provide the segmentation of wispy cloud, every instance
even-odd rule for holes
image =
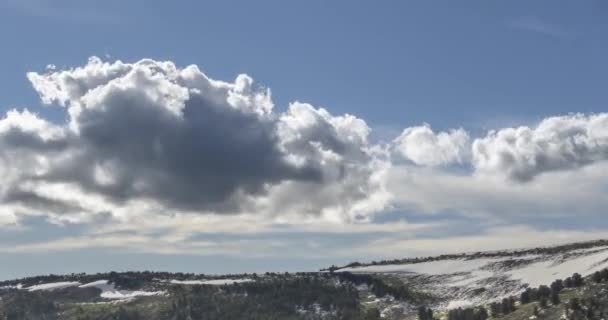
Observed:
[[[567,38],[572,36],[572,32],[566,28],[557,24],[555,24],[533,16],[526,16],[513,19],[508,21],[507,24],[510,28],[517,29],[525,31],[533,32],[539,34],[556,38]]]

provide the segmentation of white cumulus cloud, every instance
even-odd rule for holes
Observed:
[[[411,127],[404,129],[400,136],[394,140],[395,148],[402,156],[416,164],[422,166],[434,166],[447,165],[455,163],[464,163],[468,158],[470,152],[469,137],[468,133],[462,129],[458,129],[445,132],[439,132],[435,133],[427,123],[421,126]]]
[[[476,171],[484,174],[504,176],[512,180],[522,182],[529,181],[541,174],[548,172],[574,169],[600,161],[608,160],[608,113],[591,115],[577,114],[546,118],[533,128],[523,126],[515,128],[506,128],[490,132],[487,136],[475,140],[473,144],[473,164]]]

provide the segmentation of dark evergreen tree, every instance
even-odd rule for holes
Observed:
[[[574,297],[575,298],[571,298],[568,303],[568,308],[575,311],[580,310],[580,303],[578,298]]]
[[[604,281],[608,280],[608,268],[606,268],[600,271],[603,282]]]
[[[481,306],[478,310],[478,320],[487,320],[489,316],[488,313],[487,309],[485,307]]]
[[[526,304],[530,302],[531,300],[530,295],[530,291],[531,291],[528,287],[527,289],[523,291],[520,295],[520,300],[521,304]]]
[[[540,285],[537,292],[538,300],[539,300],[544,297],[548,299],[550,296],[551,290],[548,286],[544,285]]]
[[[602,275],[600,271],[595,271],[597,272],[594,272],[592,276],[592,280],[597,283],[600,283],[603,279],[602,280]]]
[[[502,313],[504,314],[508,314],[514,311],[515,309],[514,302],[516,301],[512,298],[504,298],[502,301]]]
[[[574,287],[578,287],[582,286],[584,281],[582,277],[579,273],[575,273],[572,275],[572,279],[573,285]]]
[[[433,318],[433,311],[425,306],[420,306],[418,309],[418,319],[421,320],[432,320]]]
[[[564,288],[564,284],[562,280],[561,279],[557,279],[551,283],[551,289],[557,292],[559,292]]]
[[[551,292],[551,296],[550,298],[551,302],[554,306],[559,304],[560,303],[560,299],[559,294],[557,291],[553,290]]]
[[[497,302],[492,302],[490,305],[490,310],[491,316],[495,318],[499,316],[500,315],[502,311],[502,307],[501,303]]]

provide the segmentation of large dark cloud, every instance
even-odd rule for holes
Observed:
[[[86,66],[62,71],[50,70],[45,74],[29,73],[28,77],[44,103],[61,105],[68,115],[66,124],[53,124],[30,113],[14,111],[0,122],[0,144],[4,147],[0,154],[11,177],[0,195],[5,203],[38,209],[47,202],[49,211],[59,214],[72,208],[84,211],[106,211],[99,208],[89,208],[76,198],[66,200],[65,194],[55,198],[50,189],[75,190],[80,194],[121,206],[137,201],[148,201],[158,210],[168,213],[184,210],[191,212],[305,215],[323,215],[340,220],[366,216],[384,205],[383,201],[372,204],[365,203],[383,188],[374,176],[382,165],[367,141],[369,130],[364,121],[348,115],[336,117],[324,110],[300,103],[293,103],[285,113],[274,113],[269,90],[254,86],[252,79],[245,75],[238,76],[234,83],[211,80],[195,66],[179,69],[173,63],[144,60],[131,64],[119,62],[107,63],[93,57]],[[27,168],[8,164],[15,161],[28,163]]]

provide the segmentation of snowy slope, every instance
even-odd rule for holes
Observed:
[[[71,287],[77,286],[81,284],[78,282],[55,282],[53,283],[47,283],[34,285],[26,288],[23,288],[29,291],[49,291]]]
[[[93,282],[78,286],[81,288],[88,288],[92,287],[100,289],[102,291],[100,295],[102,298],[111,299],[127,299],[139,296],[147,296],[160,295],[164,294],[164,291],[139,291],[121,290],[117,290],[114,285],[108,282],[108,280],[100,280]]]
[[[427,292],[439,298],[442,303],[436,307],[443,308],[449,308],[489,302],[507,296],[517,294],[527,286],[534,287],[541,285],[548,285],[556,279],[563,279],[570,276],[576,272],[584,276],[608,267],[608,246],[603,245],[590,248],[569,250],[551,253],[525,254],[519,254],[515,252],[511,255],[503,253],[498,254],[494,257],[481,257],[474,255],[465,255],[461,257],[452,259],[444,259],[415,263],[373,265],[338,269],[336,272],[346,271],[354,273],[361,273],[382,274],[400,278],[405,282],[419,290]]]
[[[166,293],[163,291],[141,291],[119,290],[115,288],[114,284],[109,283],[108,280],[100,280],[89,283],[83,284],[79,282],[71,281],[44,283],[38,284],[23,288],[21,285],[15,286],[7,286],[1,288],[8,289],[19,289],[31,291],[50,291],[74,287],[83,288],[89,288],[93,287],[101,290],[100,298],[109,299],[127,299],[140,296],[147,296],[160,295]]]

